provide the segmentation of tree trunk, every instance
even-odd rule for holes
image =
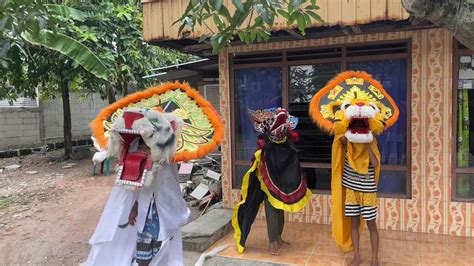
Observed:
[[[109,104],[111,104],[115,102],[116,102],[115,92],[113,88],[110,84],[107,84],[106,86],[107,96]]]
[[[455,35],[457,40],[470,49],[474,51],[474,0],[454,0],[450,1],[442,0],[401,0],[404,7],[410,15],[416,19],[423,20],[427,20],[438,26],[445,28]]]
[[[123,91],[123,95],[124,97],[128,95],[128,83],[125,78],[122,82]]]
[[[70,106],[69,91],[68,82],[66,78],[62,77],[61,82],[61,88],[63,107],[63,123],[64,121],[63,127],[64,143],[65,159],[69,159],[73,158],[72,138],[72,134],[71,113]]]

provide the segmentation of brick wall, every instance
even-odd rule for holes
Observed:
[[[40,125],[41,109],[36,107],[37,108],[0,108],[0,149],[14,146],[22,143],[27,145],[41,142],[40,135]]]
[[[58,98],[41,102],[40,107],[30,108],[9,107],[5,108],[0,107],[0,151],[12,149],[36,147],[50,143],[63,142],[63,121],[62,100]],[[71,93],[70,98],[72,125],[72,132],[73,140],[85,140],[90,138],[90,131],[89,124],[95,117],[101,109],[108,105],[107,101],[101,99],[99,94],[94,94],[86,96],[79,94]],[[203,85],[198,87],[202,97],[206,94],[209,101],[219,110],[218,102],[219,96],[218,88],[209,88],[205,94]]]
[[[60,98],[51,100],[43,101],[39,107],[31,108],[0,108],[0,150],[5,150],[15,148],[27,148],[63,140],[63,121],[62,102]],[[86,139],[90,137],[89,123],[97,114],[100,110],[108,104],[106,101],[101,100],[98,94],[90,95],[86,97],[79,94],[71,94],[70,105],[71,103],[72,125],[73,140]]]
[[[108,105],[107,101],[101,100],[99,94],[94,94],[87,97],[84,97],[78,94],[72,94],[70,99],[71,109],[72,131],[73,139],[89,138],[90,134],[89,122],[93,120],[99,111],[104,107]],[[55,98],[57,99],[47,101],[42,103],[42,110],[44,122],[44,139],[48,141],[51,140],[62,140],[63,132],[63,119],[62,102],[60,98]]]

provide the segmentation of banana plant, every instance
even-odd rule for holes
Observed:
[[[64,24],[63,21],[72,20],[83,21],[88,18],[88,13],[60,4],[47,4],[46,1],[38,0],[5,0],[0,3],[0,13],[5,14],[0,20],[0,63],[5,69],[12,63],[10,51],[11,47],[17,47],[16,51],[21,53],[28,58],[30,55],[28,52],[28,45],[40,46],[46,49],[57,51],[83,67],[87,71],[97,77],[105,80],[109,77],[110,73],[106,66],[97,55],[79,41],[63,33],[68,24]]]

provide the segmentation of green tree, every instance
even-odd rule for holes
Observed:
[[[244,2],[241,0],[232,0],[232,4],[235,8],[235,12],[231,13],[228,6],[224,4],[223,0],[191,0],[188,5],[182,17],[174,23],[180,23],[179,33],[181,34],[187,31],[192,31],[195,25],[205,26],[211,33],[202,35],[200,39],[201,43],[207,41],[211,43],[214,53],[217,53],[225,47],[229,47],[237,35],[242,42],[249,45],[257,41],[266,41],[270,38],[276,16],[280,16],[286,19],[288,26],[293,25],[295,21],[299,30],[302,35],[305,35],[305,28],[312,24],[313,20],[322,23],[324,22],[316,12],[319,8],[316,4],[316,0],[278,0],[248,0]],[[214,31],[208,26],[212,24],[216,25],[218,31]]]
[[[42,94],[56,95],[50,92],[60,91],[63,103],[65,159],[73,157],[70,108],[69,96],[70,86],[74,80],[79,80],[81,72],[88,73],[105,80],[110,76],[110,72],[93,51],[76,39],[71,27],[77,21],[81,21],[88,17],[86,13],[64,5],[52,4],[39,0],[7,0],[2,2],[0,7],[3,15],[0,26],[1,34],[0,44],[2,45],[0,74],[2,75],[2,86],[0,94],[2,98],[14,99],[20,95],[33,96],[36,89],[40,89]]]
[[[110,103],[115,101],[114,95],[117,93],[124,95],[128,94],[131,86],[142,88],[149,86],[152,80],[146,80],[141,77],[149,74],[153,68],[170,64],[175,64],[190,60],[191,56],[182,54],[176,51],[161,48],[150,45],[143,41],[142,30],[142,23],[143,19],[140,1],[136,0],[123,0],[121,1],[82,1],[77,7],[82,10],[89,10],[90,15],[88,19],[83,22],[76,23],[74,29],[81,41],[85,43],[88,47],[93,47],[94,51],[102,58],[112,73],[108,80],[102,83],[103,91],[105,92]],[[89,81],[95,82],[91,78]]]
[[[189,57],[174,53],[165,60],[161,60],[164,52],[156,48],[151,47],[144,43],[141,37],[141,16],[139,2],[135,0],[125,1],[68,1],[63,4],[50,4],[41,0],[7,0],[0,3],[1,13],[6,16],[0,19],[0,44],[2,48],[0,58],[0,98],[14,99],[21,96],[35,97],[38,89],[41,98],[55,97],[59,93],[63,101],[65,158],[73,158],[71,126],[71,112],[69,102],[70,91],[99,92],[108,97],[110,102],[115,101],[115,90],[124,94],[128,94],[128,85],[132,83],[139,87],[146,85],[141,77],[155,67],[170,60],[185,60]]]

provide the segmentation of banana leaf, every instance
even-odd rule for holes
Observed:
[[[109,70],[96,54],[92,52],[89,48],[76,40],[66,35],[59,33],[55,33],[48,30],[42,30],[36,35],[28,32],[22,33],[22,37],[27,41],[34,45],[38,45],[53,50],[57,51],[73,60],[82,66],[86,70],[95,76],[102,79],[107,80],[110,75]]]
[[[48,11],[48,12],[53,13],[60,16],[73,19],[79,21],[85,21],[88,16],[89,16],[87,13],[80,10],[63,5],[59,4],[46,4],[45,6]]]

